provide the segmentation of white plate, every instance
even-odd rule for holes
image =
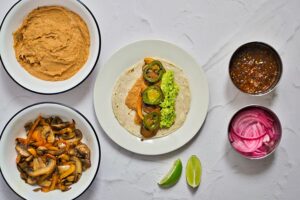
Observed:
[[[168,42],[157,40],[143,40],[127,45],[116,52],[101,69],[97,78],[94,89],[94,107],[99,122],[105,132],[115,143],[128,150],[139,154],[150,155],[156,155],[170,152],[179,148],[188,142],[197,134],[205,119],[207,112],[209,100],[209,91],[204,71],[202,69],[190,55],[182,49]],[[191,106],[185,122],[183,126],[170,135],[161,138],[142,140],[134,136],[121,126],[115,117],[112,108],[112,91],[115,83],[123,71],[145,57],[149,57],[150,56],[164,58],[181,67],[188,78],[191,91]]]
[[[73,199],[79,196],[87,190],[97,175],[101,157],[100,144],[94,129],[88,120],[79,112],[69,107],[55,103],[39,103],[27,107],[21,110],[11,118],[3,129],[0,140],[0,153],[1,157],[0,161],[1,173],[8,186],[17,194],[23,198],[34,200],[47,200],[60,199],[64,200]],[[38,186],[32,186],[24,182],[21,178],[15,162],[17,154],[15,148],[15,139],[18,137],[25,137],[26,133],[24,129],[24,124],[29,121],[36,119],[38,115],[46,116],[58,116],[65,120],[71,121],[70,120],[74,119],[76,123],[76,127],[82,131],[83,135],[82,141],[87,144],[91,151],[91,167],[87,171],[83,172],[79,181],[71,186],[72,188],[65,192],[57,190],[46,193],[32,191]]]
[[[22,0],[13,5],[4,18],[1,25],[0,38],[1,49],[0,50],[1,60],[4,68],[12,79],[22,87],[30,91],[43,94],[55,94],[67,91],[75,87],[84,81],[94,69],[99,58],[101,46],[101,39],[99,27],[95,18],[91,12],[81,1],[73,0]],[[91,44],[90,49],[90,54],[86,63],[76,74],[69,79],[62,81],[45,81],[37,78],[28,73],[18,62],[15,56],[13,45],[13,32],[15,32],[22,23],[25,17],[34,9],[41,6],[49,6],[51,5],[59,5],[69,9],[80,15],[87,25],[90,33]]]

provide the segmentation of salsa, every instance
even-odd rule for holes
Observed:
[[[273,88],[279,80],[281,73],[281,62],[278,54],[270,47],[262,43],[248,43],[237,50],[232,57],[230,63],[230,75],[233,82],[238,88],[244,92],[251,94],[257,94],[264,93]]]

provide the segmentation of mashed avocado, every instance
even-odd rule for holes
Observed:
[[[176,117],[175,108],[176,97],[177,97],[179,91],[179,87],[174,81],[174,72],[172,71],[168,71],[162,75],[161,88],[164,95],[164,101],[160,103],[161,108],[161,116],[160,127],[163,128],[168,128],[172,126],[174,122]]]

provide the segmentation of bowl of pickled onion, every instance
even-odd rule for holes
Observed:
[[[282,134],[282,130],[280,120],[274,112],[267,108],[262,106],[255,105],[251,105],[243,108],[236,112],[232,118],[229,123],[228,132],[228,138],[231,145],[239,154],[247,158],[252,159],[259,159],[264,158],[273,153],[280,142]]]

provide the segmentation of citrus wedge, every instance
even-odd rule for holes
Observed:
[[[189,186],[190,186],[193,188],[195,188],[199,186],[201,181],[202,170],[201,163],[198,157],[194,155],[192,155],[189,159],[186,166],[186,180]]]
[[[173,165],[166,175],[164,176],[158,184],[159,186],[167,188],[168,187],[170,187],[176,184],[180,178],[182,171],[182,163],[180,159],[176,159],[178,160],[174,161]]]

